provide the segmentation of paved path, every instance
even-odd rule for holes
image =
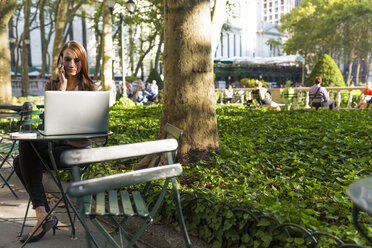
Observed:
[[[14,248],[22,246],[17,237],[20,231],[28,200],[28,195],[25,191],[16,175],[15,174],[9,182],[15,189],[20,199],[16,199],[6,187],[0,189],[0,248]],[[185,247],[183,241],[181,233],[163,225],[151,225],[143,235],[137,245],[141,248],[172,248]],[[63,227],[57,231],[55,237],[50,230],[39,242],[29,244],[25,247],[52,248],[62,248],[66,247],[71,248],[79,248],[88,247],[85,238],[85,233],[80,223],[77,222],[76,226],[77,232],[75,240],[72,240],[70,235],[71,229],[68,227]],[[104,244],[104,238],[96,230],[88,221],[88,225],[93,232],[94,237],[98,240],[101,246]],[[68,223],[67,213],[55,213],[59,220],[60,224],[64,225]],[[206,243],[192,237],[193,247],[200,248],[209,247]],[[31,209],[27,223],[32,226],[35,222],[35,212]],[[53,187],[53,182],[45,175],[44,184],[46,189]],[[141,220],[134,218],[127,225],[136,227]],[[10,167],[4,166],[0,171],[2,175],[6,175],[10,172]],[[27,227],[26,232],[30,231],[31,227]],[[62,210],[65,208],[58,208],[57,209]]]

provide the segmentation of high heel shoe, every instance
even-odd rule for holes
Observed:
[[[53,229],[53,235],[55,235],[55,229],[57,229],[56,224],[57,226],[58,220],[55,216],[54,216],[46,220],[42,226],[42,232],[37,235],[34,235],[30,237],[30,234],[26,234],[22,236],[19,240],[22,243],[26,242],[28,239],[28,243],[35,242],[39,241],[52,227]]]

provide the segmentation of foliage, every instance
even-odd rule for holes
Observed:
[[[293,54],[300,53],[306,60],[306,64],[313,65],[322,54],[328,53],[341,62],[341,58],[346,58],[348,62],[353,62],[355,53],[359,58],[366,57],[366,54],[370,54],[372,42],[371,20],[372,10],[372,2],[369,0],[302,0],[300,6],[294,9],[281,17],[281,26],[280,31],[287,34],[288,38],[284,44],[283,50],[288,54]]]
[[[118,99],[115,103],[113,107],[117,108],[134,107],[135,105],[135,103],[130,99],[126,96],[122,96],[122,97]]]
[[[154,67],[151,71],[147,80],[148,81],[151,83],[154,79],[156,81],[159,89],[163,89],[164,87],[164,83],[160,75],[156,69]]]
[[[125,77],[127,82],[133,82],[137,80],[138,79],[134,76],[127,76]]]
[[[345,88],[345,83],[342,74],[340,70],[333,60],[329,55],[325,54],[319,59],[319,60],[313,69],[309,77],[309,79],[306,85],[307,86],[312,86],[314,83],[316,77],[321,77],[322,79],[322,85],[325,87],[333,86],[336,87],[340,87],[344,86]]]
[[[256,109],[246,109],[241,106],[225,106],[217,108],[218,130],[220,139],[221,151],[213,155],[209,161],[201,161],[188,167],[184,166],[184,173],[179,179],[181,190],[202,197],[207,197],[216,202],[223,201],[237,208],[249,210],[258,215],[267,214],[276,217],[281,223],[290,222],[301,225],[313,231],[322,231],[335,235],[348,243],[357,243],[365,246],[365,241],[353,227],[351,217],[351,202],[346,193],[346,187],[355,180],[369,176],[372,172],[371,148],[372,112],[367,110],[354,111],[300,110],[279,112]],[[213,208],[206,203],[188,204],[188,198],[182,197],[184,210],[189,212],[187,220],[189,232],[206,240],[215,247],[257,247],[304,247],[306,240],[297,237],[285,240],[286,245],[281,244],[283,237],[265,231],[271,224],[263,219],[259,224],[262,230],[252,225],[249,215],[243,214],[238,218],[232,216],[226,205],[216,204]],[[115,133],[109,139],[109,145],[130,143],[156,139],[160,125],[161,105],[122,108],[117,105],[110,108],[110,130]],[[169,195],[157,219],[164,221],[175,218],[172,214],[174,207]],[[233,228],[238,221],[240,228],[246,228],[247,235],[237,237]],[[109,164],[110,173],[122,172],[116,164]],[[320,247],[333,247],[327,239]],[[367,229],[372,227],[363,217],[361,221],[367,223]]]
[[[240,85],[245,86],[248,88],[254,88],[255,86],[256,79],[254,79],[244,78],[240,80]],[[267,83],[263,80],[257,80],[261,82],[263,87],[267,88]]]

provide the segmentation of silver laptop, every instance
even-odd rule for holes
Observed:
[[[109,92],[97,91],[46,91],[44,102],[45,107],[44,118],[44,130],[39,132],[45,135],[57,135],[103,133],[108,132],[109,114]]]

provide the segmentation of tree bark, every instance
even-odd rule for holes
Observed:
[[[22,96],[26,98],[29,94],[29,78],[28,74],[29,70],[28,65],[28,53],[27,38],[29,38],[29,29],[30,9],[30,0],[25,0],[24,3],[24,28],[22,36],[22,45],[21,56],[22,76]]]
[[[156,30],[152,37],[149,37],[149,41],[148,39],[149,44],[148,48],[145,50],[143,50],[143,45],[144,41],[141,41],[141,49],[143,53],[140,57],[138,61],[133,75],[136,76],[137,76],[139,70],[143,64],[143,61],[147,54],[152,50],[155,45],[155,40],[157,36],[157,32]],[[141,76],[142,80],[144,79]]]
[[[57,14],[55,28],[55,36],[53,45],[52,60],[52,79],[56,80],[58,76],[58,74],[57,63],[59,54],[63,45],[64,35],[64,31],[66,23],[66,12],[68,5],[69,0],[60,0],[60,1]]]
[[[360,58],[358,58],[357,65],[356,78],[356,82],[355,80],[357,86],[358,84],[359,86],[360,78],[360,67],[361,63],[360,62]]]
[[[164,32],[162,31],[160,36],[160,40],[158,45],[155,59],[154,67],[158,72],[159,70],[159,65],[160,55],[162,51],[161,50],[164,40]],[[152,62],[151,65],[152,67]]]
[[[9,44],[7,30],[7,26],[10,19],[15,10],[16,10],[17,2],[16,0],[0,0],[0,60],[0,104],[11,104],[12,99],[11,76],[11,61]]]
[[[103,1],[103,21],[102,44],[102,65],[101,70],[102,88],[103,90],[108,91],[112,89],[112,57],[113,53],[112,38],[112,30],[111,15],[107,1]]]
[[[371,65],[372,55],[368,56],[367,57],[368,60],[367,67],[365,78],[365,82],[368,83],[369,81],[369,76]]]
[[[351,55],[349,66],[348,75],[346,85],[349,86],[350,86],[350,83],[352,79],[352,73],[353,63],[355,58],[354,54],[354,50],[352,49],[350,53]]]
[[[218,150],[219,146],[216,113],[216,107],[215,90],[213,80],[213,67],[211,43],[211,30],[210,3],[208,0],[186,0],[180,1],[164,0],[164,75],[165,79],[164,84],[164,97],[159,138],[163,137],[163,128],[166,123],[170,123],[184,130],[184,135],[180,143],[178,155],[178,160],[187,163],[195,162],[207,158],[210,154],[211,150]]]

